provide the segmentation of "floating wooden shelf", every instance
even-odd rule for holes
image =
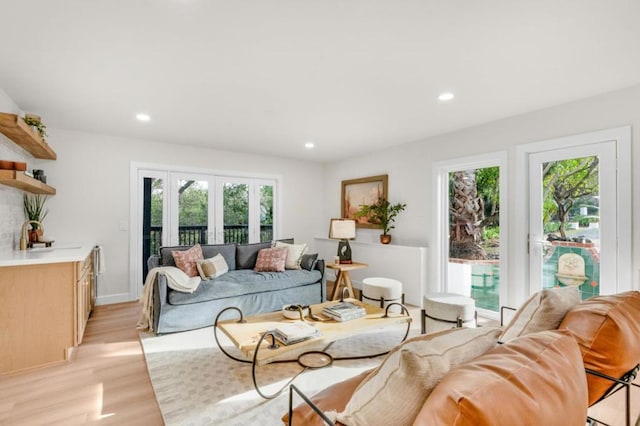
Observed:
[[[26,175],[25,173],[11,170],[0,170],[0,184],[2,184],[16,188],[35,194],[56,195],[56,189],[38,180]]]
[[[35,158],[56,160],[57,156],[55,152],[30,126],[26,124],[22,118],[15,114],[7,113],[0,113],[0,132],[34,156]]]

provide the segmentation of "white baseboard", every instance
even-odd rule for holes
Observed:
[[[134,301],[138,299],[131,299],[129,293],[119,293],[121,294],[116,294],[101,296],[96,297],[96,305],[105,305],[125,302]]]

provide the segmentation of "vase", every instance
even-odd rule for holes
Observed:
[[[387,234],[381,234],[380,237],[380,242],[383,244],[389,244],[391,241],[391,235]]]
[[[32,242],[38,242],[38,230],[36,229],[31,229],[29,232],[29,241]]]

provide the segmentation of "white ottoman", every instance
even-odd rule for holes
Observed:
[[[400,281],[392,279],[380,277],[372,277],[366,278],[362,281],[361,301],[373,305],[377,305],[383,308],[387,306],[390,303],[396,302],[404,304],[404,295],[402,292],[402,284]]]
[[[472,298],[461,295],[450,293],[432,293],[425,295],[424,300],[421,318],[421,330],[422,334],[429,333],[451,328],[459,327],[476,328],[476,322],[475,302]]]

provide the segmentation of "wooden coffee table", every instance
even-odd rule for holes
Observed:
[[[279,324],[298,321],[285,318],[280,311],[244,317],[240,309],[234,307],[226,308],[217,315],[214,325],[214,337],[221,351],[228,357],[237,361],[252,364],[252,376],[255,389],[263,398],[270,399],[279,395],[297,376],[307,369],[319,368],[330,365],[334,360],[347,359],[369,358],[384,355],[389,351],[365,356],[334,358],[325,351],[337,340],[357,335],[368,330],[400,324],[407,324],[406,332],[399,343],[405,340],[409,332],[411,318],[406,308],[399,304],[391,304],[385,309],[376,306],[365,304],[355,299],[344,300],[365,307],[367,315],[363,318],[342,322],[332,320],[320,321],[306,317],[305,321],[317,328],[323,335],[293,345],[284,345],[275,339],[273,331]],[[256,383],[256,367],[279,362],[298,362],[303,369],[273,395],[265,395]],[[222,331],[233,343],[246,358],[242,359],[229,354],[219,342],[217,333],[218,329]],[[283,356],[290,352],[319,343],[327,343],[321,351],[314,350],[302,353],[297,360],[282,360]],[[340,302],[333,301],[309,306],[311,313],[318,318],[327,318],[322,315],[323,307],[336,304]],[[228,310],[236,310],[240,319],[219,320],[220,316]],[[389,312],[389,307],[395,305],[401,306],[401,313]]]

